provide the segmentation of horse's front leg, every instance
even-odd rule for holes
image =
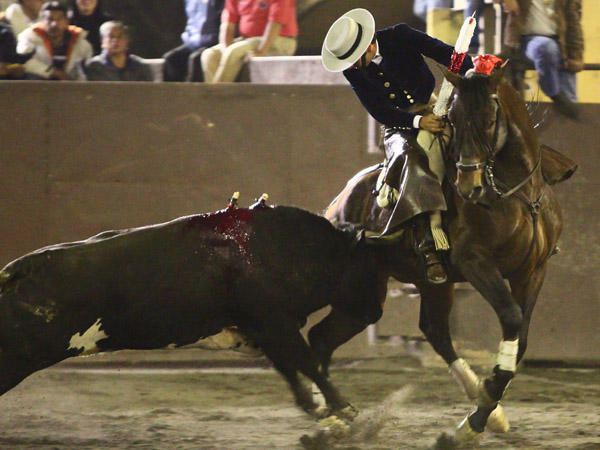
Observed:
[[[456,434],[457,439],[461,441],[468,441],[476,439],[484,430],[489,416],[497,407],[510,380],[514,377],[516,370],[519,341],[519,335],[523,321],[523,314],[516,300],[504,282],[502,276],[489,251],[485,248],[470,244],[466,240],[462,241],[467,245],[455,245],[452,257],[452,262],[488,302],[496,313],[502,328],[503,340],[501,341],[496,365],[493,371],[493,375],[478,385],[478,408],[460,424]]]
[[[421,298],[419,326],[432,347],[445,361],[449,367],[449,371],[469,400],[477,402],[479,397],[479,388],[481,380],[464,359],[458,357],[454,348],[450,332],[449,319],[454,300],[454,287],[450,282],[441,285],[423,284],[417,285]],[[504,432],[508,430],[509,423],[500,404],[498,404],[489,417],[487,424],[488,428],[495,432]]]
[[[519,335],[519,348],[517,358],[517,362],[521,361],[525,353],[527,346],[527,342],[529,327],[532,313],[545,278],[547,264],[545,263],[531,272],[527,272],[514,277],[510,279],[511,290],[514,296],[521,308],[523,316],[523,320]]]

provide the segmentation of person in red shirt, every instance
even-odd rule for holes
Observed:
[[[244,62],[256,56],[277,55],[292,56],[296,50],[298,29],[296,14],[295,0],[226,0],[225,7],[222,13],[219,40],[219,44],[204,51],[201,58],[206,83],[234,82]]]

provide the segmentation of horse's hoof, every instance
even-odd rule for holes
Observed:
[[[458,426],[455,433],[455,440],[461,444],[469,443],[474,442],[480,439],[482,433],[473,430],[470,425],[468,419],[468,414]]]
[[[492,412],[487,419],[486,428],[496,433],[503,433],[507,432],[510,428],[510,424],[503,410],[502,406],[499,404]]]
[[[323,427],[328,434],[339,438],[347,435],[350,431],[350,427],[345,421],[334,415],[329,416],[319,421],[319,425]]]

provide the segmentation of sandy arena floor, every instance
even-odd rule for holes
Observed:
[[[292,396],[282,378],[272,369],[261,367],[250,369],[84,369],[62,365],[34,374],[0,399],[3,414],[0,423],[0,449],[199,449],[203,450],[306,449],[384,450],[436,448],[438,437],[443,433],[452,433],[455,426],[472,409],[444,367],[422,367],[419,360],[411,357],[385,357],[359,361],[335,368],[331,376],[342,392],[361,412],[351,429],[351,435],[342,439],[323,438],[320,426],[293,405]],[[600,369],[576,369],[520,368],[503,404],[513,428],[506,434],[498,435],[487,432],[479,444],[480,449],[562,449],[585,450],[600,449]]]

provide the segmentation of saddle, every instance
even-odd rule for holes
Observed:
[[[377,184],[377,190],[388,189],[388,204],[384,206],[391,210],[391,216],[381,236],[384,237],[397,231],[398,227],[413,217],[421,213],[439,210],[447,210],[446,202],[441,188],[436,176],[430,170],[427,156],[417,142],[416,136],[396,133],[386,139],[386,152],[387,170],[384,162],[384,169]],[[388,150],[393,146],[397,150],[393,155]]]

